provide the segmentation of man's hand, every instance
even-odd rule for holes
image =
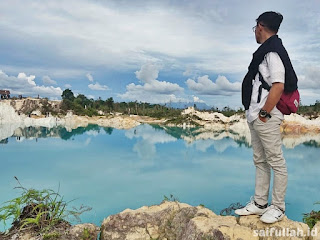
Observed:
[[[277,83],[273,83],[271,88],[267,99],[265,105],[261,108],[263,109],[270,113],[272,110],[276,105],[279,101],[284,89],[284,84],[279,82],[275,82]]]
[[[267,117],[262,118],[260,115],[259,118],[262,122],[266,123],[267,121]]]

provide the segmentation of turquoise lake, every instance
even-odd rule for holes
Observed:
[[[165,197],[172,195],[180,201],[195,206],[203,204],[208,208],[219,214],[222,209],[227,208],[230,204],[239,202],[244,205],[254,193],[254,178],[255,170],[252,159],[252,148],[244,141],[235,141],[231,138],[227,137],[217,140],[212,139],[187,141],[182,136],[195,136],[194,131],[187,129],[162,127],[144,124],[128,130],[121,130],[90,125],[86,128],[79,128],[69,132],[61,127],[50,129],[42,127],[20,129],[20,136],[12,136],[1,140],[0,149],[1,156],[0,193],[0,203],[4,202],[20,195],[19,191],[13,187],[19,186],[13,176],[17,176],[24,187],[40,189],[48,188],[59,191],[66,201],[74,200],[69,205],[79,207],[81,204],[92,207],[92,211],[84,213],[81,217],[82,222],[93,222],[99,226],[104,218],[128,208],[134,209],[147,205],[159,204]],[[283,147],[289,174],[286,201],[286,215],[293,220],[302,221],[303,214],[315,210],[319,210],[320,205],[314,205],[320,198],[319,174],[320,168],[320,151],[319,144],[312,142],[305,142],[292,149]],[[1,222],[1,230],[5,229]],[[5,125],[0,128],[5,130]]]

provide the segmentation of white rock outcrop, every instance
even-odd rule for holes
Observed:
[[[142,123],[166,124],[164,119],[153,119],[148,117],[133,115],[128,116],[119,114],[108,116],[98,116],[90,117],[73,115],[71,111],[65,116],[61,118],[50,116],[41,116],[39,110],[34,111],[35,115],[30,117],[23,114],[17,114],[18,109],[26,107],[26,102],[19,100],[12,102],[6,100],[0,102],[0,140],[10,137],[17,128],[23,128],[31,126],[38,127],[44,127],[51,128],[59,126],[65,127],[69,132],[79,127],[85,127],[89,124],[96,124],[103,127],[111,127],[119,129],[129,129],[137,126]],[[195,116],[194,121],[202,127],[196,131],[197,135],[193,136],[183,136],[181,137],[190,143],[196,140],[205,139],[219,140],[225,137],[229,137],[237,141],[244,141],[246,144],[251,145],[251,137],[247,122],[244,116],[235,114],[229,118],[220,113],[199,112],[192,107],[190,107],[182,112],[183,115]],[[283,143],[286,148],[292,148],[302,143],[313,141],[320,144],[320,117],[311,120],[297,114],[292,114],[286,117],[281,126],[281,130],[283,133]],[[180,126],[187,129],[192,126],[185,123]],[[27,99],[31,104],[35,104],[34,101],[41,101],[37,100]]]
[[[158,205],[151,206],[149,207],[145,206],[135,210],[127,209],[118,214],[110,216],[103,221],[101,228],[101,240],[150,240],[155,239],[178,240],[224,239],[235,240],[251,240],[260,239],[269,240],[278,239],[282,240],[289,239],[303,239],[307,240],[310,236],[302,237],[298,237],[284,236],[275,238],[275,234],[267,236],[267,232],[271,227],[278,231],[284,229],[288,229],[292,232],[302,231],[307,235],[309,229],[307,225],[303,223],[290,220],[286,216],[282,221],[272,224],[265,224],[260,221],[259,216],[243,216],[238,219],[233,216],[221,216],[204,207],[200,206],[194,207],[184,203],[166,201]],[[264,232],[265,236],[259,235]],[[316,225],[314,231],[316,231]]]
[[[197,130],[198,135],[194,136],[190,136],[182,137],[188,142],[192,142],[196,140],[205,139],[219,140],[225,137],[229,137],[235,140],[245,141],[249,145],[251,145],[251,137],[249,128],[246,120],[244,116],[238,115],[236,114],[230,117],[227,117],[220,113],[215,113],[201,112],[196,110],[192,106],[184,110],[182,114],[187,115],[196,116],[197,120],[193,120],[204,128]],[[286,148],[293,148],[298,145],[305,142],[314,141],[320,144],[320,139],[319,135],[320,131],[320,117],[311,120],[297,114],[292,114],[290,115],[285,115],[285,118],[281,126],[281,130],[283,133],[283,143]]]
[[[5,124],[10,123],[21,122],[22,120],[22,116],[18,115],[18,114],[13,107],[8,104],[4,101],[0,101],[0,124]]]
[[[99,125],[103,127],[111,127],[119,129],[127,129],[132,128],[141,124],[134,118],[127,116],[118,115],[114,117],[98,116],[93,117],[81,116],[74,115],[70,112],[65,116],[61,118],[52,116],[44,117],[46,116],[38,116],[41,114],[40,111],[35,111],[37,116],[32,116],[30,117],[23,114],[18,114],[8,101],[0,101],[0,140],[7,138],[13,135],[14,131],[19,128],[23,128],[32,126],[35,127],[45,127],[50,129],[54,127],[60,126],[65,127],[67,131],[71,131],[79,127],[85,127],[91,124],[95,124]]]

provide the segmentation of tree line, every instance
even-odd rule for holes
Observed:
[[[73,93],[70,89],[65,89],[61,95],[62,99],[61,109],[62,113],[67,113],[68,110],[72,110],[74,114],[79,115],[95,116],[100,115],[100,113],[106,114],[116,112],[131,115],[129,114],[148,116],[157,118],[168,117],[175,117],[181,115],[182,109],[177,109],[171,108],[165,105],[145,103],[136,101],[126,102],[114,102],[113,98],[111,97],[103,101],[100,97],[98,100],[88,99],[84,94],[80,94],[75,97]]]
[[[303,115],[308,116],[310,119],[317,118],[319,114],[320,110],[320,101],[318,100],[316,100],[315,104],[306,105],[302,105],[301,102],[297,113]]]
[[[130,115],[130,114],[154,117],[157,118],[177,118],[181,116],[182,109],[173,108],[167,105],[156,104],[152,104],[143,102],[134,101],[128,102],[115,102],[113,98],[111,97],[104,100],[100,98],[97,100],[87,98],[84,94],[80,94],[75,97],[73,93],[70,89],[65,89],[61,95],[62,99],[61,109],[61,113],[66,114],[68,110],[72,110],[74,114],[79,115],[96,116],[102,114],[111,114],[115,112]],[[318,99],[315,104],[308,105],[303,105],[300,103],[298,114],[309,116],[309,118],[317,117],[320,110],[320,102]],[[237,110],[231,108],[227,106],[221,109],[213,107],[209,110],[204,110],[202,111],[215,112],[219,112],[223,114],[228,117],[237,114],[243,114],[244,110],[241,108]],[[200,111],[195,104],[194,105],[195,108]]]

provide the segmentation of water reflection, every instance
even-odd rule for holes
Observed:
[[[0,144],[8,144],[8,138],[6,138],[1,140],[0,139]]]
[[[186,128],[172,127],[143,124],[126,131],[126,136],[130,139],[139,139],[134,148],[134,150],[143,158],[151,158],[156,152],[155,145],[159,143],[164,143],[171,142],[182,139],[188,144],[195,145],[199,151],[206,151],[208,148],[213,147],[218,151],[222,152],[229,147],[235,147],[240,146],[251,147],[251,140],[249,132],[238,133],[233,131],[221,131],[207,130],[204,128]],[[86,127],[79,127],[70,131],[60,125],[52,128],[42,127],[21,127],[13,125],[0,125],[0,144],[8,144],[11,139],[8,138],[14,138],[18,142],[26,140],[34,140],[37,142],[39,138],[60,138],[64,140],[73,140],[75,136],[79,136],[84,134],[92,136],[96,136],[102,132],[108,135],[112,135],[114,129],[110,127],[102,127],[91,124]],[[320,135],[311,133],[307,134],[295,135],[283,135],[283,144],[285,148],[293,148],[301,144],[309,147],[320,148]]]
[[[63,127],[59,126],[51,128],[43,127],[24,127],[26,128],[18,127],[12,131],[9,130],[13,127],[10,125],[1,125],[0,128],[0,143],[3,144],[8,144],[8,137],[15,138],[19,142],[27,139],[31,140],[35,139],[37,141],[38,138],[60,138],[64,140],[72,140],[75,136],[84,134],[91,135],[98,135],[102,131],[109,135],[111,135],[114,129],[110,127],[101,127],[97,125],[89,125],[86,127],[79,127],[70,131]],[[11,136],[5,136],[9,134]]]
[[[157,126],[145,125],[139,125],[133,129],[127,130],[125,134],[126,138],[132,139],[136,138],[138,140],[137,141],[133,147],[133,151],[136,152],[141,159],[154,159],[156,155],[156,146],[157,144],[161,144],[173,142],[177,141],[177,138],[174,137],[168,134],[160,128],[156,127]]]
[[[88,213],[82,221],[100,223],[104,217],[121,211],[127,208],[136,208],[146,205],[159,204],[162,200],[164,195],[172,194],[183,202],[193,205],[203,204],[217,213],[227,207],[229,203],[239,202],[244,205],[253,193],[254,187],[254,167],[252,161],[252,151],[245,135],[226,131],[220,131],[216,132],[198,128],[186,129],[153,125],[141,125],[128,130],[121,130],[90,125],[69,131],[61,127],[49,128],[36,127],[32,128],[21,128],[11,125],[6,128],[2,125],[0,133],[4,144],[0,146],[1,156],[0,193],[0,203],[4,202],[14,197],[12,189],[15,185],[13,176],[17,176],[27,187],[56,189],[58,184],[61,183],[61,193],[68,200],[78,198],[80,203],[94,208],[93,213]],[[287,214],[289,218],[302,221],[302,214],[315,208],[313,203],[320,200],[318,173],[320,167],[319,154],[319,141],[305,137],[298,140],[304,144],[297,145],[292,149],[284,147],[284,154],[288,164],[289,180],[287,196]],[[16,141],[19,136],[20,140]]]
[[[212,147],[216,150],[216,152],[222,153],[228,149],[229,148],[235,148],[239,147],[238,143],[228,137],[227,137],[220,140],[211,140],[213,139],[205,140],[198,140],[192,143],[191,142],[191,146],[195,145],[196,149],[203,152],[207,152],[208,149]]]
[[[319,148],[320,147],[320,143],[315,141],[316,140],[310,140],[309,142],[305,142],[302,144],[308,147],[312,147]]]

